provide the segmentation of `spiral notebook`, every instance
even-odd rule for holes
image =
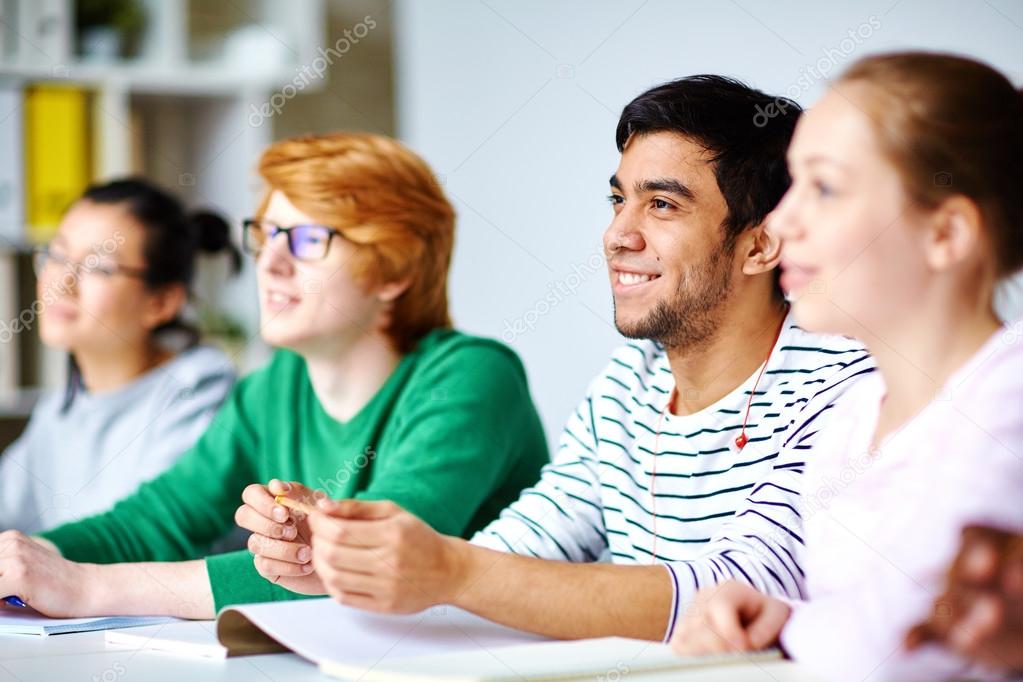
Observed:
[[[122,616],[60,619],[47,617],[31,609],[19,609],[11,607],[1,607],[0,612],[0,635],[23,635],[44,636],[153,625],[169,622],[176,619],[165,617],[130,617]]]

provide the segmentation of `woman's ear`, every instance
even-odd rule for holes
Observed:
[[[742,272],[748,275],[755,275],[770,271],[778,266],[781,254],[781,240],[775,231],[767,228],[767,219],[760,224],[747,230],[740,237],[739,245],[744,254]]]
[[[961,195],[956,195],[945,200],[933,213],[926,235],[925,251],[928,264],[937,271],[944,270],[973,256],[982,238],[982,214],[973,200]]]
[[[148,294],[146,306],[142,313],[143,324],[149,329],[155,329],[161,325],[171,321],[178,315],[187,301],[187,294],[185,285],[178,283],[163,286]]]

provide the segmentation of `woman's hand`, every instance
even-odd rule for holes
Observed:
[[[0,607],[17,610],[1,600],[3,596],[15,595],[38,612],[51,617],[76,617],[99,615],[88,600],[90,593],[89,574],[94,565],[77,563],[65,559],[52,549],[18,531],[0,532]]]
[[[238,525],[253,532],[248,541],[248,549],[254,554],[254,564],[260,575],[274,583],[294,592],[305,594],[326,594],[326,590],[312,563],[311,533],[307,515],[300,511],[287,508],[275,502],[275,495],[283,495],[311,506],[325,496],[297,482],[283,482],[273,478],[267,486],[253,484],[246,487],[242,496],[244,504],[236,510],[235,519]]]
[[[781,601],[764,595],[748,585],[735,581],[729,581],[702,589],[698,592],[672,637],[671,644],[674,650],[681,655],[706,655],[731,652],[759,650],[777,644],[781,631],[791,612],[790,606]]]
[[[914,649],[930,641],[942,644],[963,655],[996,669],[1023,671],[1023,536],[1003,530],[978,526],[968,526],[963,530],[960,551],[950,568],[945,591],[936,599],[931,614],[907,634],[907,648]]]

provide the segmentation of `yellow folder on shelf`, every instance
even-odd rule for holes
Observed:
[[[91,147],[89,93],[80,89],[62,85],[41,84],[28,87],[25,93],[24,112],[26,191],[27,235],[32,242],[46,241],[54,233],[64,211],[83,191],[91,180],[92,158]]]

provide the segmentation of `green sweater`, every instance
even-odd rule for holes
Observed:
[[[107,512],[42,533],[70,560],[99,563],[190,560],[204,556],[209,546],[229,531],[245,485],[275,479],[300,481],[333,497],[393,501],[443,533],[467,537],[493,519],[527,487],[535,483],[549,456],[540,420],[531,400],[523,367],[514,352],[497,342],[441,329],[429,335],[405,357],[375,396],[346,424],[329,417],[314,393],[303,358],[289,351],[277,351],[269,364],[238,383],[199,442],[162,475],[148,482]],[[217,610],[229,604],[294,599],[299,596],[264,579],[255,571],[251,553],[244,550],[205,558]]]

